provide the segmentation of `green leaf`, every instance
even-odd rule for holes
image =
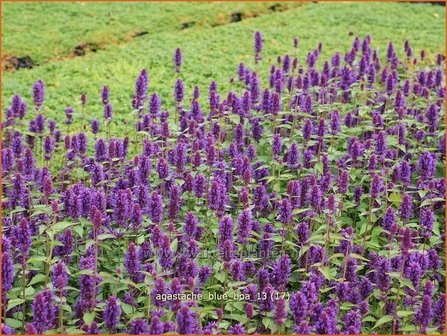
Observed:
[[[43,282],[44,282],[45,278],[45,275],[40,273],[37,274],[33,277],[29,283],[29,286],[31,286],[38,283]]]
[[[94,321],[96,313],[94,312],[86,312],[85,314],[84,312],[83,318],[84,322],[88,325],[92,325],[90,324]]]
[[[406,278],[401,278],[400,281],[402,284],[403,285],[408,287],[413,290],[415,290],[414,286],[411,280]]]
[[[25,302],[25,300],[21,298],[15,298],[17,299],[13,299],[9,300],[7,308],[7,312],[8,311],[13,308]]]
[[[54,230],[55,232],[59,232],[64,230],[69,227],[73,225],[75,223],[71,222],[63,221],[64,222],[59,222],[54,225]]]
[[[111,234],[100,234],[102,235],[98,235],[98,240],[101,240],[99,241],[105,240],[111,238],[115,238],[115,235]]]
[[[442,198],[430,198],[432,199],[427,199],[422,202],[420,206],[420,207],[424,207],[425,206],[430,205],[436,202],[444,202],[444,199]]]
[[[139,236],[136,240],[136,242],[139,246],[140,245],[145,241],[145,239],[144,235]]]
[[[331,270],[328,266],[324,267],[319,267],[318,269],[324,276],[327,280],[332,280],[333,278]]]
[[[80,236],[82,239],[83,235],[83,227],[81,225],[77,225],[73,227],[73,231],[77,233],[79,237]]]
[[[223,283],[225,281],[226,275],[224,272],[222,272],[214,274],[214,277],[218,280]]]
[[[264,317],[262,320],[262,322],[265,328],[270,329],[270,326],[274,324],[273,323],[272,319],[268,317]]]
[[[28,261],[29,263],[33,263],[44,262],[48,259],[44,256],[37,256],[30,258]]]
[[[31,296],[35,293],[35,289],[32,287],[27,287],[25,290],[25,296]]]
[[[230,114],[232,115],[228,116],[230,120],[231,121],[235,124],[238,124],[240,121],[240,116],[234,114]]]
[[[411,333],[417,330],[418,329],[414,326],[409,325],[407,326],[402,327],[401,326],[400,331],[404,332],[408,332]],[[430,334],[428,330],[427,329],[427,334]]]
[[[132,306],[128,304],[121,302],[121,306],[126,315],[128,315],[132,313]]]
[[[315,168],[321,175],[323,172],[323,163],[321,162],[319,162],[315,164]]]
[[[378,320],[372,329],[375,329],[384,324],[389,322],[393,320],[393,317],[390,315],[384,315]]]
[[[397,311],[397,315],[400,317],[404,317],[409,316],[414,314],[414,312],[412,311]]]
[[[173,240],[170,246],[171,250],[174,252],[178,251],[177,250],[178,244],[178,240],[177,238]]]
[[[15,319],[10,318],[6,318],[5,321],[7,325],[12,327],[15,328],[20,328],[22,326],[22,322]]]
[[[393,193],[387,198],[394,203],[400,204],[399,203],[401,202],[402,198],[401,194],[395,193]]]

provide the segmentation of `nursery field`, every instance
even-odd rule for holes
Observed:
[[[2,3],[2,298],[2,334],[348,334],[445,334],[445,8],[428,4],[387,3]]]
[[[99,117],[102,112],[102,106],[98,98],[102,86],[107,84],[113,94],[112,100],[120,110],[112,127],[123,125],[129,112],[127,108],[138,69],[147,68],[150,72],[151,90],[159,93],[162,100],[171,105],[172,89],[175,80],[171,62],[173,50],[181,45],[185,59],[182,73],[189,76],[185,80],[186,96],[190,98],[194,85],[206,88],[211,80],[218,81],[221,88],[226,90],[230,87],[229,80],[233,77],[239,63],[252,60],[252,45],[248,42],[257,28],[268,33],[265,43],[265,64],[259,65],[266,69],[276,55],[290,52],[293,36],[299,36],[300,44],[297,54],[301,60],[321,41],[324,45],[322,56],[328,58],[336,51],[348,49],[354,36],[364,36],[369,33],[383,52],[390,40],[403,41],[408,38],[416,49],[425,48],[428,54],[445,51],[445,12],[443,7],[426,4],[371,4],[345,3],[341,9],[339,5],[328,3],[304,4],[283,12],[271,12],[257,17],[213,27],[206,27],[221,22],[229,22],[232,13],[243,13],[241,17],[250,17],[266,8],[275,7],[275,3],[263,3],[163,4],[103,4],[99,3],[59,4],[3,3],[3,56],[30,57],[43,65],[34,68],[3,73],[2,97],[5,102],[16,92],[29,99],[31,94],[30,87],[37,77],[44,79],[47,87],[47,94],[53,98],[47,102],[47,114],[58,121],[62,120],[61,106],[79,106],[79,94],[84,91],[89,98],[89,116]],[[86,56],[57,60],[68,56],[79,44],[104,44],[104,49],[96,52],[86,52]],[[113,31],[109,32],[109,26],[103,21],[102,12],[114,17]],[[182,30],[178,28],[183,22],[198,21],[197,26]],[[124,38],[141,31],[154,32],[128,41]],[[183,19],[173,21],[170,13],[180,5],[177,16]],[[269,72],[265,70],[258,74],[265,79]],[[293,3],[283,3],[278,6],[293,6]],[[46,24],[54,18],[61,18],[51,24]],[[155,24],[151,23],[154,16],[159,18]],[[399,20],[404,11],[406,20]],[[40,33],[42,25],[45,33]],[[110,43],[119,39],[120,43]],[[86,27],[84,20],[90,22]]]

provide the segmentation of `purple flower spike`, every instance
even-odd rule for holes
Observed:
[[[177,73],[180,72],[180,68],[182,64],[182,55],[180,47],[179,49],[178,47],[175,51],[174,57],[174,61],[175,67]]]
[[[107,300],[103,316],[105,325],[109,330],[113,332],[116,331],[117,325],[118,325],[121,314],[121,308],[119,302],[119,301],[115,296],[111,296]]]
[[[33,88],[33,98],[34,106],[36,110],[40,110],[43,104],[44,98],[44,83],[42,80],[38,80],[38,81],[34,83]]]

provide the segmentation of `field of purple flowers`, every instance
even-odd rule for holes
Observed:
[[[321,42],[301,61],[295,57],[299,39],[291,41],[290,54],[277,56],[268,75],[258,73],[263,60],[263,36],[255,32],[253,62],[238,66],[229,92],[219,91],[219,83],[211,82],[206,92],[195,88],[191,100],[186,100],[181,48],[174,51],[173,68],[177,75],[170,102],[163,106],[159,95],[150,91],[150,71],[143,69],[137,76],[133,98],[128,106],[112,106],[108,86],[104,86],[100,97],[81,96],[78,110],[65,106],[65,124],[45,118],[45,83],[39,79],[32,87],[33,102],[15,95],[3,118],[2,147],[2,331],[6,334],[20,333],[237,334],[253,333],[268,334],[355,334],[366,333],[393,334],[419,333],[440,334],[445,333],[445,166],[445,100],[444,57],[412,49],[409,41],[390,42],[381,54],[369,36],[354,39],[351,50],[335,54],[328,60],[320,59]],[[111,137],[110,126],[118,110],[134,109],[134,129],[129,136]],[[102,100],[104,111],[102,120],[90,120],[87,112],[90,100]]]

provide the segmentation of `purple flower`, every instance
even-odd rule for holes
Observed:
[[[298,291],[298,292],[292,294],[290,298],[289,305],[293,318],[296,324],[297,323],[303,320],[307,317],[308,302],[306,297],[302,292]]]
[[[13,151],[9,148],[3,148],[2,151],[2,172],[10,172],[13,168],[15,162],[14,157]],[[31,156],[32,158],[32,152],[33,151],[29,150]],[[26,156],[26,151],[25,153],[25,158]]]
[[[169,195],[168,208],[168,218],[172,220],[174,220],[178,218],[181,202],[181,191],[179,186],[175,184],[173,184],[170,189]]]
[[[254,35],[254,41],[255,59],[256,63],[261,59],[260,54],[262,52],[263,46],[263,39],[261,33],[262,32],[256,31]]]
[[[67,285],[68,281],[68,274],[67,272],[65,263],[63,261],[59,261],[53,268],[52,273],[52,280],[54,288],[57,288],[61,293],[66,285]]]
[[[192,187],[196,197],[200,197],[199,198],[203,196],[206,190],[206,184],[207,182],[205,176],[199,173],[194,177]]]
[[[294,142],[293,142],[290,147],[287,153],[287,163],[289,168],[292,169],[296,169],[298,166],[299,154],[299,150],[297,144]]]
[[[139,334],[148,334],[148,327],[147,322],[145,319],[139,318],[135,318],[137,319],[133,319],[130,323],[130,326],[128,330],[129,335],[130,334],[134,334],[138,335]]]
[[[399,174],[399,179],[406,184],[408,184],[410,183],[411,175],[411,168],[410,164],[406,161],[402,161],[400,165],[399,164],[398,176]]]
[[[44,157],[47,161],[51,159],[51,156],[54,150],[54,141],[52,137],[48,136],[46,137],[45,137],[43,145],[43,150],[45,154]]]
[[[31,238],[31,232],[30,228],[29,223],[26,219],[27,218],[22,218],[19,224],[16,228],[15,233],[19,250],[24,258],[26,260],[29,254],[30,249],[32,241]]]
[[[361,328],[362,324],[361,317],[362,319],[360,312],[357,310],[354,310],[347,312],[344,319],[344,328],[347,334],[352,335],[356,335],[361,333]]]
[[[33,98],[34,106],[36,110],[40,110],[43,104],[44,98],[44,82],[41,80],[37,80],[33,85],[33,90],[32,88],[33,94]]]
[[[282,150],[282,140],[280,134],[276,133],[275,135],[274,133],[272,144],[272,150],[274,157],[279,156]]]
[[[426,207],[422,209],[420,213],[420,224],[421,228],[423,231],[423,236],[426,237],[430,237],[432,234],[433,226],[435,218],[433,212],[430,208]]]
[[[104,139],[101,138],[97,140],[95,146],[95,160],[99,162],[104,161],[108,159],[108,151],[106,143]]]
[[[305,321],[300,321],[299,324],[296,325],[295,330],[298,335],[310,335],[311,333],[311,328],[308,323],[308,322],[304,320]]]
[[[337,325],[337,320],[336,318],[337,314],[336,310],[331,307],[325,307],[319,315],[315,324],[315,332],[318,334],[334,334],[337,330],[336,323]]]
[[[379,257],[377,263],[377,268],[376,272],[377,284],[378,288],[384,293],[386,293],[389,289],[391,285],[391,279],[388,273],[391,271],[391,267],[389,259],[388,259],[384,257]]]
[[[338,110],[335,110],[330,113],[330,124],[331,134],[336,135],[340,130],[340,115]]]
[[[180,48],[176,48],[174,56],[174,60],[175,68],[177,73],[180,72],[180,68],[182,63],[182,55],[181,50]]]
[[[26,334],[31,335],[37,335],[38,333],[33,323],[27,323],[25,326],[25,330]]]
[[[312,135],[314,130],[314,126],[312,120],[308,119],[307,118],[304,122],[303,126],[302,131],[303,138],[307,141],[309,140]]]
[[[382,223],[381,224],[382,228],[383,228],[388,231],[392,231],[392,228],[395,224],[396,226],[396,217],[395,212],[390,206],[386,211],[382,219]]]
[[[163,200],[161,195],[156,191],[154,191],[151,196],[149,202],[150,216],[151,220],[155,223],[161,223],[163,216],[163,206],[162,202]]]
[[[14,276],[14,263],[9,253],[7,252],[3,252],[2,257],[2,289],[4,293],[9,292],[12,288]]]
[[[275,290],[273,288],[270,284],[266,284],[262,291],[261,299],[259,302],[259,308],[261,312],[267,312],[271,311],[274,307],[274,301],[271,299],[273,298],[275,294]]]
[[[53,298],[52,294],[48,289],[36,294],[32,304],[33,320],[34,327],[39,334],[41,334],[48,330],[53,328],[56,315],[56,308],[53,304]]]
[[[309,227],[308,223],[304,222],[303,222],[299,224],[297,228],[297,233],[300,245],[302,245],[306,243],[309,237],[310,232],[309,231]]]
[[[370,194],[373,199],[374,199],[378,198],[383,188],[383,182],[381,178],[378,174],[374,174],[371,181],[370,190]]]
[[[184,97],[184,87],[183,82],[181,79],[177,79],[174,88],[174,101],[178,103],[182,101]]]
[[[14,329],[11,327],[7,325],[2,323],[1,333],[5,335],[12,335],[16,334],[15,329]]]
[[[291,272],[291,261],[288,255],[283,255],[285,256],[281,256],[275,266],[273,271],[274,279],[279,288],[284,288],[288,284]]]
[[[246,243],[249,236],[250,236],[252,227],[252,215],[251,210],[246,209],[248,210],[243,210],[238,217],[238,242],[242,243]]]
[[[184,305],[178,310],[176,317],[177,327],[177,332],[180,334],[192,334],[194,331],[195,319],[192,312],[191,311],[188,306]]]
[[[428,326],[432,320],[433,316],[432,299],[432,297],[428,295],[424,295],[422,299],[422,302],[414,317],[414,323],[418,326],[420,327],[420,332],[424,334],[426,333],[426,330]]]
[[[246,331],[242,323],[240,323],[232,326],[228,329],[228,333],[226,334],[233,335],[245,335],[246,333]]]
[[[108,103],[104,105],[103,116],[104,119],[108,121],[110,121],[112,118],[113,112],[113,108],[111,104],[109,103]]]
[[[103,105],[107,105],[109,103],[110,93],[109,87],[106,85],[104,86],[103,87],[101,93],[101,98]]]
[[[445,328],[445,293],[440,293],[439,298],[435,304],[434,306],[433,313],[435,320],[439,326],[440,330],[444,330]]]
[[[235,247],[232,241],[228,239],[221,244],[220,248],[220,252],[223,261],[228,262],[233,258]]]
[[[163,279],[164,278],[156,278],[154,282],[154,286],[152,291],[151,294],[152,302],[155,306],[159,307],[163,307],[166,303],[165,301],[160,299],[161,295],[166,294],[167,290],[165,283]]]
[[[217,211],[222,211],[224,210],[227,203],[227,193],[225,184],[224,184],[217,180],[213,180],[211,184],[210,190],[208,196],[208,202],[210,209]]]
[[[119,301],[115,296],[110,296],[107,301],[106,304],[103,315],[104,322],[106,327],[112,332],[116,331],[117,325],[118,325],[121,314],[121,309]]]
[[[97,119],[93,119],[91,122],[91,129],[92,133],[96,135],[99,132],[100,128],[100,123]]]
[[[148,75],[146,69],[143,69],[138,76],[136,81],[134,94],[132,102],[132,107],[135,109],[142,109],[144,106],[144,101],[146,100],[146,96],[148,87]]]
[[[191,212],[189,212],[185,214],[184,225],[184,230],[185,234],[186,234],[192,238],[194,238],[197,231],[198,220],[196,216]]]
[[[150,322],[148,333],[152,335],[164,334],[164,326],[163,322],[160,321],[160,317],[156,315],[154,315],[151,319],[151,324]]]
[[[160,265],[161,265],[164,270],[171,268],[174,262],[173,257],[173,252],[170,247],[170,241],[169,236],[165,235],[161,238],[160,248],[158,252]]]
[[[434,154],[429,152],[425,152],[421,154],[421,155],[418,162],[418,170],[422,179],[429,179],[433,177],[435,173],[436,167],[436,158]]]
[[[140,264],[138,256],[138,253],[136,245],[132,242],[131,242],[128,247],[128,251],[125,255],[125,261],[124,263],[127,271],[134,282],[139,282],[137,281],[136,281],[139,275],[140,269]]]

